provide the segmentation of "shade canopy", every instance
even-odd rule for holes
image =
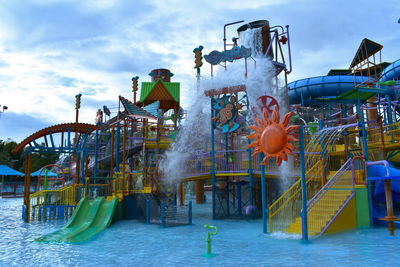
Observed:
[[[20,176],[24,176],[24,174],[13,169],[6,165],[0,165],[0,175],[5,175]]]
[[[45,177],[43,176],[45,176],[45,172],[44,170],[41,172],[42,168],[38,170],[32,173],[31,172],[31,176],[39,176],[40,171],[41,173],[41,176]],[[56,177],[59,175],[56,173],[52,172],[49,170],[47,174],[48,177]]]

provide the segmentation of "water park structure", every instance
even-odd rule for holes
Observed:
[[[114,117],[106,106],[97,111],[96,124],[79,123],[80,94],[76,96],[76,121],[47,127],[27,137],[14,149],[14,153],[24,150],[28,154],[24,184],[23,219],[27,222],[35,220],[69,219],[62,229],[36,239],[42,242],[81,242],[89,239],[118,219],[142,218],[148,223],[172,226],[192,223],[192,204],[184,198],[193,187],[197,204],[204,203],[206,190],[211,190],[212,219],[262,219],[262,231],[266,233],[283,232],[299,235],[305,240],[344,230],[387,224],[390,234],[394,234],[397,217],[400,192],[399,177],[399,119],[400,59],[391,63],[381,62],[382,45],[368,39],[362,41],[348,69],[331,69],[326,76],[308,78],[288,83],[288,76],[292,71],[289,26],[271,26],[266,19],[245,24],[237,28],[238,36],[232,38],[232,43],[227,43],[226,28],[244,22],[238,21],[224,25],[223,51],[214,50],[203,57],[210,66],[212,78],[224,80],[219,87],[210,87],[201,74],[204,46],[194,48],[197,88],[200,92],[199,105],[206,103],[209,113],[202,108],[184,111],[180,102],[180,83],[170,81],[174,74],[167,69],[154,69],[149,74],[151,81],[141,83],[139,98],[139,76],[132,77],[132,98],[118,97],[118,111]],[[60,159],[53,171],[62,172],[62,177],[51,180],[46,178],[46,188],[30,194],[31,171],[29,154],[39,152],[60,154]],[[230,84],[224,76],[231,68],[244,74]],[[189,145],[188,136],[196,140]],[[215,73],[214,68],[220,68],[224,71]]]

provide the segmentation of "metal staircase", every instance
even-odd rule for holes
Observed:
[[[286,229],[297,217],[301,210],[301,179],[298,179],[292,186],[273,203],[269,206],[269,233],[273,232],[282,231]],[[308,170],[306,174],[307,180],[306,179],[307,195],[311,198],[321,187],[321,174],[323,170],[323,165],[321,160],[316,157],[315,161],[312,162],[312,167]]]
[[[351,167],[351,159],[348,159],[342,166],[314,197],[308,201],[307,205],[308,215],[308,232],[310,236],[317,237],[323,234],[334,221],[344,208],[354,196],[354,189],[353,178]],[[289,227],[285,229],[285,232],[296,234],[301,234],[301,217],[297,217],[295,221],[289,225]]]

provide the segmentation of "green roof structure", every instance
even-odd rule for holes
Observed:
[[[145,106],[157,101],[160,101],[160,108],[165,109],[175,109],[179,108],[180,96],[180,83],[176,82],[166,82],[160,79],[156,80],[158,81],[152,82],[142,82],[141,89],[140,98],[140,102]]]

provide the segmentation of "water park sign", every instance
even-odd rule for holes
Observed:
[[[222,62],[232,62],[237,59],[243,58],[247,58],[251,56],[251,48],[247,48],[243,46],[239,47],[240,46],[235,46],[230,50],[228,50],[221,52],[215,50],[213,51],[209,54],[204,56],[205,60],[212,65],[217,65],[221,63]]]

